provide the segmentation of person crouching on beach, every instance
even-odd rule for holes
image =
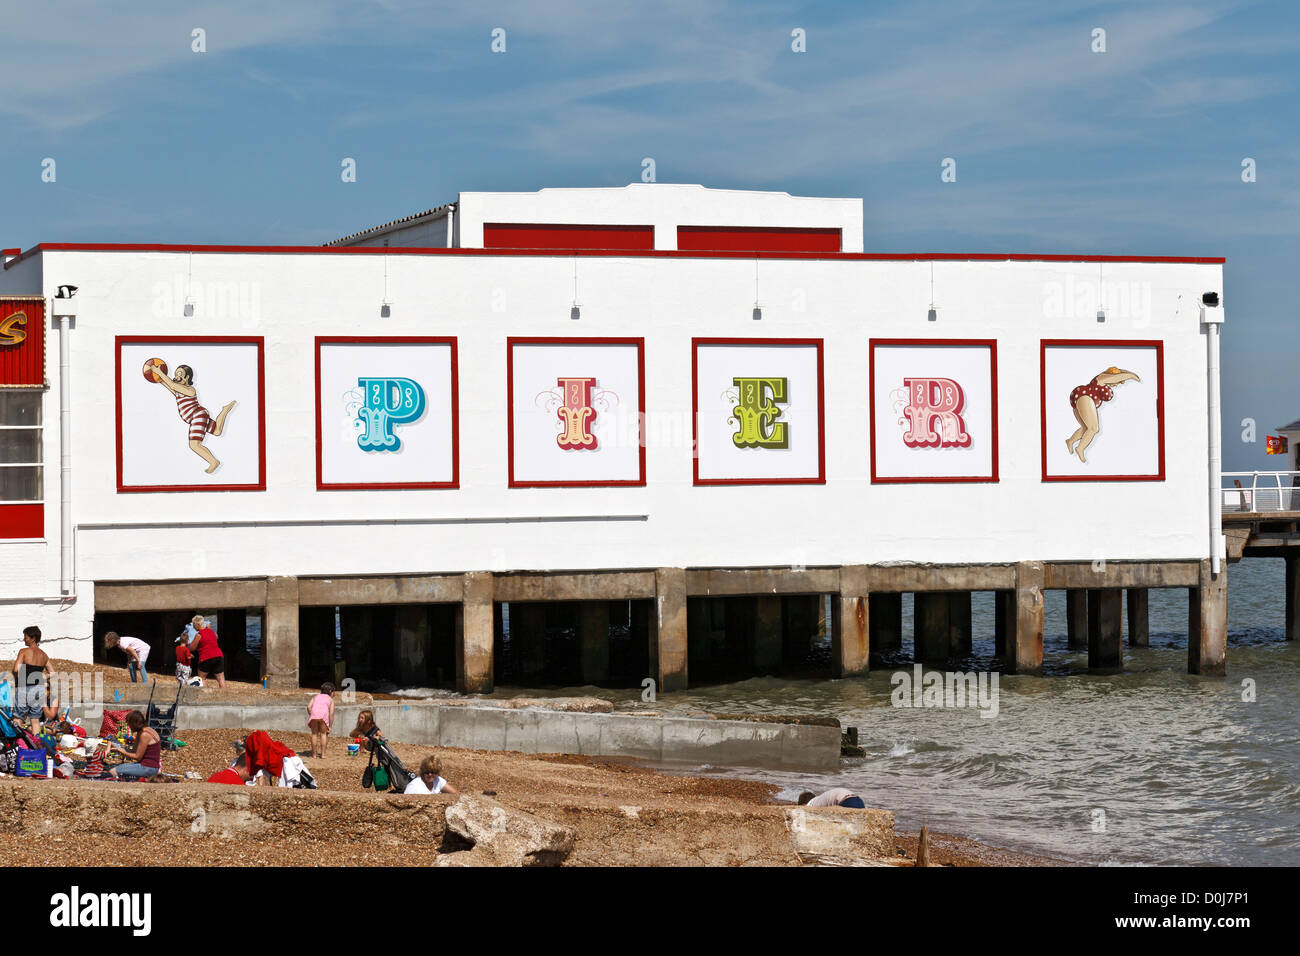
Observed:
[[[147,726],[145,715],[140,710],[131,710],[125,719],[135,738],[135,749],[132,751],[110,742],[109,747],[124,755],[130,761],[112,769],[111,773],[114,777],[129,780],[142,780],[151,778],[160,771],[161,741],[156,731]]]
[[[148,676],[145,665],[150,652],[150,646],[145,642],[137,638],[129,636],[119,636],[118,632],[110,631],[104,635],[105,650],[119,649],[126,655],[131,682],[148,682]]]
[[[845,788],[834,788],[816,796],[810,791],[806,791],[800,794],[798,801],[799,805],[814,808],[836,807],[861,809],[865,809],[865,805],[861,797],[852,791]]]
[[[412,794],[431,795],[441,793],[456,794],[460,792],[448,783],[440,776],[442,767],[439,758],[433,755],[428,755],[421,762],[418,775],[413,778],[403,791],[406,794]]]
[[[308,727],[311,732],[313,757],[324,758],[334,715],[334,706],[333,695],[335,688],[333,683],[328,681],[322,684],[320,692],[312,698],[309,704],[309,714]]]

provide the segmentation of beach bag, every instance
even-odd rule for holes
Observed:
[[[390,781],[387,769],[384,766],[380,765],[374,768],[372,780],[376,792],[383,792],[388,790],[390,786]]]
[[[46,766],[47,754],[45,750],[30,750],[23,748],[18,748],[18,754],[17,765],[15,770],[16,776],[29,777],[44,777],[46,773]]]

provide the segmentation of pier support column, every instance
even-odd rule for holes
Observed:
[[[968,657],[972,652],[972,593],[968,591],[957,591],[948,593],[949,656],[954,657]]]
[[[1104,588],[1088,590],[1088,660],[1090,672],[1111,673],[1122,669],[1121,634],[1122,630],[1122,588]]]
[[[1007,673],[1026,675],[1040,675],[1042,670],[1044,618],[1044,602],[1043,589],[1045,578],[1044,568],[1042,562],[1019,562],[1016,568],[1016,581],[1014,630],[1008,635],[1006,653],[1004,659],[1004,669]]]
[[[408,685],[423,685],[427,682],[429,638],[429,625],[427,609],[422,605],[399,605],[396,609],[396,671],[398,683]]]
[[[685,570],[680,568],[660,568],[655,571],[656,587],[652,664],[658,692],[665,693],[686,689],[688,682],[688,660],[686,578]]]
[[[510,603],[510,639],[515,683],[524,686],[534,685],[543,679],[545,670],[546,614],[547,609],[544,603],[536,602]]]
[[[937,664],[944,664],[949,659],[951,641],[949,619],[949,592],[914,592],[914,658],[917,662]]]
[[[1014,590],[1001,590],[995,592],[995,655],[1004,661],[1007,655],[1008,636],[1014,633],[1014,625],[1016,613],[1016,595]]]
[[[1130,646],[1149,647],[1149,618],[1148,601],[1149,593],[1147,588],[1129,588],[1126,594],[1126,609],[1128,629],[1128,642]]]
[[[1188,664],[1189,673],[1207,676],[1223,676],[1226,671],[1227,614],[1228,610],[1227,565],[1222,563],[1218,576],[1211,574],[1210,563],[1207,558],[1201,562],[1199,588],[1190,589]]]
[[[580,605],[578,619],[578,635],[582,681],[588,684],[609,679],[609,630],[610,618],[608,601],[586,601]]]
[[[471,572],[462,575],[462,602],[456,618],[456,686],[461,693],[490,693],[494,686],[494,580],[492,572]]]
[[[795,665],[802,664],[810,655],[817,640],[820,619],[823,615],[824,601],[823,595],[793,595],[778,599],[781,605],[783,640],[783,662],[788,661]]]
[[[1300,639],[1300,557],[1286,557],[1285,562],[1285,640],[1294,641]]]
[[[297,687],[299,682],[299,602],[298,579],[292,576],[275,576],[267,578],[267,597],[261,663],[262,677],[272,677],[278,686]]]
[[[781,598],[774,596],[763,596],[755,599],[753,623],[753,668],[760,674],[771,674],[779,670],[782,662],[782,615]]]
[[[1088,607],[1088,596],[1090,592],[1078,589],[1069,589],[1067,593],[1067,635],[1068,647],[1072,649],[1081,649],[1088,646],[1089,638]]]
[[[891,651],[898,651],[902,645],[902,593],[881,593],[869,594],[870,644],[872,653],[877,655]]]
[[[869,631],[869,599],[865,596],[858,597],[840,594],[833,597],[832,665],[834,678],[841,678],[868,674],[868,658],[870,646]]]

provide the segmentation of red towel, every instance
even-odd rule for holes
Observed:
[[[256,731],[249,734],[244,743],[250,776],[254,775],[260,770],[264,770],[269,776],[277,778],[282,775],[282,765],[284,758],[297,755],[295,751],[282,743],[272,740],[265,731]]]

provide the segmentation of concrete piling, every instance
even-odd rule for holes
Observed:
[[[463,595],[460,610],[456,617],[456,651],[457,689],[463,693],[491,693],[494,685],[494,581],[492,572],[470,572],[463,575],[462,587]]]
[[[1285,562],[1285,638],[1289,641],[1300,639],[1300,557],[1286,557]]]
[[[655,668],[658,692],[664,693],[686,689],[688,682],[687,600],[686,571],[680,568],[660,568],[655,571],[656,593],[654,623],[654,653],[652,662]]]
[[[587,601],[580,604],[578,618],[578,637],[582,679],[587,685],[609,679],[609,629],[610,623],[609,604],[604,601]]]
[[[1026,675],[1040,675],[1042,670],[1044,617],[1044,595],[1045,570],[1042,562],[1021,562],[1016,565],[1015,576],[1015,610],[1014,631],[1008,635],[1004,666],[1007,673]]]
[[[1128,588],[1126,596],[1126,610],[1128,630],[1128,642],[1130,646],[1137,646],[1144,647],[1149,646],[1149,631],[1148,588]]]
[[[1088,653],[1089,671],[1096,673],[1113,673],[1122,669],[1122,651],[1121,646],[1122,624],[1121,618],[1122,604],[1122,588],[1099,588],[1088,590]]]
[[[999,590],[994,592],[995,612],[995,655],[1001,659],[1006,659],[1008,636],[1013,633],[1016,613],[1016,595],[1014,590]]]
[[[753,642],[753,666],[756,673],[762,675],[775,673],[781,669],[783,648],[782,633],[782,613],[781,598],[776,596],[762,596],[756,598],[752,622]]]
[[[1222,564],[1218,575],[1211,573],[1210,563],[1207,558],[1201,562],[1199,587],[1189,589],[1189,614],[1188,669],[1190,673],[1206,676],[1223,676],[1226,672],[1227,617],[1228,608],[1227,565]]]
[[[882,592],[869,594],[870,644],[873,655],[900,650],[902,645],[902,593],[893,593]]]
[[[969,657],[972,652],[972,593],[968,591],[956,591],[947,593],[948,603],[949,657]]]
[[[262,677],[275,677],[278,682],[297,687],[299,679],[299,617],[298,578],[291,576],[277,576],[267,578],[266,616],[263,630]]]
[[[1082,649],[1087,647],[1089,642],[1088,605],[1088,592],[1080,589],[1071,589],[1066,592],[1067,606],[1067,637],[1068,647],[1072,649]]]
[[[949,595],[945,592],[915,592],[914,597],[914,661],[940,665],[946,663],[950,655],[951,640],[949,610]]]

